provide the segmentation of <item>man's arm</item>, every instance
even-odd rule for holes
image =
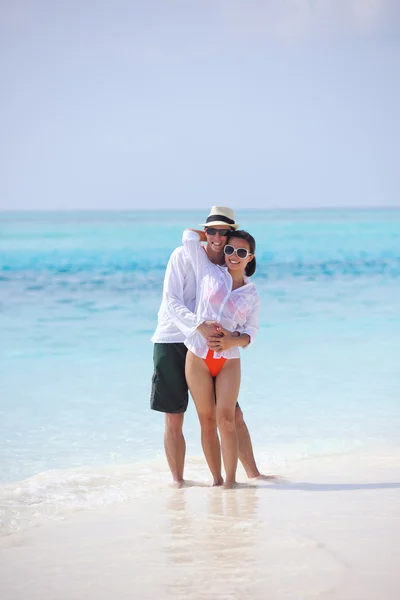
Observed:
[[[187,337],[196,329],[205,337],[216,333],[216,323],[212,322],[203,322],[196,314],[189,310],[184,301],[184,293],[185,277],[187,270],[192,268],[186,257],[181,253],[174,252],[171,257],[167,266],[164,281],[164,292],[166,300],[166,309],[169,317],[178,329]],[[194,296],[197,289],[193,289]]]
[[[188,228],[187,231],[192,231],[198,234],[201,243],[202,242],[206,242],[207,240],[204,230],[199,230],[191,228]]]
[[[232,332],[222,327],[217,327],[217,334],[212,334],[207,337],[208,347],[216,352],[221,352],[233,347],[245,347],[249,345],[251,340],[250,335],[246,333],[240,333],[240,331],[236,331]]]

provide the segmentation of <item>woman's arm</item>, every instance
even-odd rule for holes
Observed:
[[[256,290],[253,297],[253,301],[251,309],[248,314],[246,321],[244,325],[241,329],[242,335],[247,335],[248,339],[248,343],[243,345],[244,349],[245,348],[249,347],[254,340],[258,332],[259,328],[259,322],[260,300]]]

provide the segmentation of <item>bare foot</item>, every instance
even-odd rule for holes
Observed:
[[[257,481],[264,481],[279,482],[283,482],[284,480],[285,479],[280,476],[258,474],[260,475],[258,475],[254,477],[249,477],[252,481],[256,480]]]
[[[228,489],[226,490],[233,489],[257,489],[258,486],[254,483],[240,482],[235,482],[226,482],[224,485],[224,489]]]
[[[224,481],[222,477],[222,476],[215,480],[213,482],[212,487],[216,487],[224,485]]]
[[[234,489],[238,487],[238,485],[236,481],[226,481],[224,484],[224,488],[227,489]]]
[[[175,480],[171,483],[171,487],[175,489],[180,489],[184,487],[185,483],[184,479],[176,481]]]

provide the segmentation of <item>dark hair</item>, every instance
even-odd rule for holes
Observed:
[[[255,255],[256,243],[254,238],[251,234],[244,230],[232,230],[228,235],[227,244],[232,238],[242,239],[248,242],[251,254]],[[255,273],[256,267],[256,259],[254,255],[253,258],[245,267],[245,272],[246,276],[251,277]]]

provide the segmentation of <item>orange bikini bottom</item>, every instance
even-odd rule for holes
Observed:
[[[207,355],[205,359],[204,359],[208,367],[210,372],[213,377],[216,377],[225,363],[227,359],[222,357],[220,358],[215,358],[214,356],[214,352],[213,350],[209,350]]]

